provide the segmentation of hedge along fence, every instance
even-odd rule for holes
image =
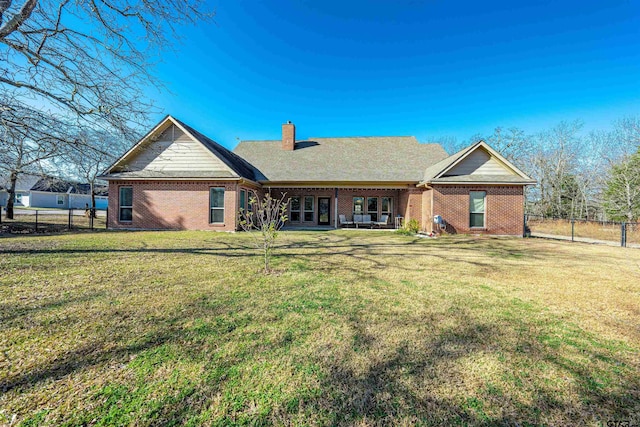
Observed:
[[[0,232],[5,233],[17,233],[58,232],[76,230],[88,230],[103,229],[107,228],[107,211],[97,210],[73,209],[63,210],[59,209],[43,210],[36,210],[16,209],[14,212],[14,219],[6,219],[6,213],[3,209],[0,215]]]
[[[597,221],[589,220],[536,216],[538,215],[525,215],[525,221],[526,225],[532,234],[545,234],[559,236],[569,237],[573,240],[577,239],[589,239],[616,242],[619,242],[621,246],[626,246],[629,244],[640,244],[640,223],[636,222]]]

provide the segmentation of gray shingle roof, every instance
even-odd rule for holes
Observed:
[[[36,191],[58,193],[86,194],[90,194],[90,185],[86,183],[79,183],[61,179],[54,177],[46,176],[40,178],[31,188],[32,191]],[[97,195],[108,195],[107,187],[96,184],[95,189]]]
[[[24,173],[18,175],[18,180],[17,178],[15,190],[18,191],[28,191],[43,177],[40,175],[35,175]],[[10,182],[8,177],[4,177],[0,189],[4,189],[8,190],[10,186]]]
[[[235,153],[254,166],[259,172],[258,180],[280,182],[292,181],[359,182],[418,182],[423,176],[425,168],[448,156],[440,144],[421,144],[413,137],[345,137],[343,138],[313,138],[306,141],[297,141],[293,151],[282,150],[282,141],[243,141],[234,149]]]

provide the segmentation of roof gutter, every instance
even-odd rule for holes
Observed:
[[[525,186],[530,185],[537,185],[537,181],[534,180],[530,181],[515,182],[493,181],[433,181],[429,181],[418,184],[418,187],[424,187],[436,185],[504,185],[502,186],[515,185],[519,186],[521,185]]]

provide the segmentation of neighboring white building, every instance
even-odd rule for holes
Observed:
[[[16,190],[14,204],[15,208],[26,207],[53,208],[66,209],[84,209],[87,205],[91,206],[91,201],[90,188],[89,184],[82,184],[50,177],[46,177],[23,174],[18,179],[16,183]],[[96,208],[103,210],[107,208],[108,200],[107,191],[107,187],[97,187]],[[0,190],[0,206],[6,206],[8,194],[7,190],[8,182]]]

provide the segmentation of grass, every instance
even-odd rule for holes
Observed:
[[[609,241],[620,242],[621,236],[621,225],[616,223],[603,223],[592,221],[582,221],[576,220],[574,226],[575,237]],[[571,236],[571,221],[559,219],[545,219],[541,220],[535,219],[529,219],[528,225],[533,233],[539,233],[563,236]],[[640,244],[640,225],[629,225],[627,227],[627,243],[633,243]]]
[[[273,266],[279,273],[263,277],[260,260],[247,235],[199,232],[122,232],[0,238],[0,423],[23,425],[492,425],[604,425],[611,420],[640,422],[640,251],[542,240],[453,237],[430,240],[377,232],[337,231],[333,232],[282,232]]]

